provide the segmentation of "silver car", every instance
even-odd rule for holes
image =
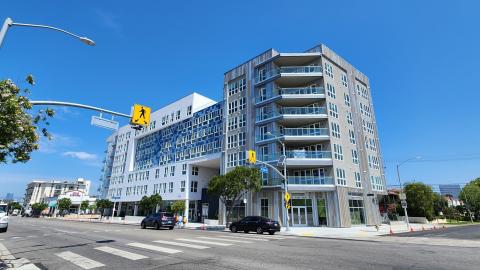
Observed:
[[[3,232],[7,232],[8,226],[9,217],[8,216],[6,212],[2,210],[0,210],[0,233]]]

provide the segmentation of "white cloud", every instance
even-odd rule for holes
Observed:
[[[95,160],[97,159],[97,155],[81,151],[76,152],[74,151],[70,151],[66,152],[63,152],[62,155],[70,157],[75,158],[82,160]]]
[[[43,136],[40,137],[39,148],[38,152],[45,153],[52,153],[59,152],[61,148],[73,147],[77,145],[77,139],[75,138],[59,134],[53,133],[52,134],[52,139],[50,140]]]

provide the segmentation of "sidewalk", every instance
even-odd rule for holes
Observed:
[[[281,234],[284,235],[303,236],[327,238],[344,239],[362,239],[360,240],[376,239],[380,236],[406,232],[410,231],[405,224],[401,224],[397,225],[381,225],[378,230],[373,226],[353,226],[349,228],[316,227],[290,227],[290,231],[286,232],[286,228],[282,228]],[[410,224],[410,226],[414,231],[429,230],[442,228],[442,224],[440,227],[436,224]]]

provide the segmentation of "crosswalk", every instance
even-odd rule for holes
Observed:
[[[185,252],[189,252],[190,249],[200,250],[223,247],[229,247],[239,245],[246,245],[257,244],[274,240],[281,240],[288,237],[276,236],[269,236],[265,237],[261,235],[247,234],[240,234],[232,235],[221,233],[215,234],[210,234],[207,236],[195,236],[171,239],[167,240],[162,239],[153,241],[146,243],[134,242],[121,244],[117,243],[113,246],[104,245],[93,247],[93,250],[101,253],[105,255],[110,255],[132,261],[144,260],[156,256],[151,254],[159,254],[168,255],[179,254]],[[77,253],[70,251],[66,251],[54,254],[58,257],[82,269],[91,269],[104,267],[107,263],[102,263],[101,260],[103,257],[91,259],[81,252],[87,252],[83,250]],[[141,252],[148,252],[146,254]]]

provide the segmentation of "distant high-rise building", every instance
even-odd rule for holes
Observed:
[[[13,200],[14,196],[14,194],[12,193],[7,193],[5,197],[5,200],[9,201]]]
[[[437,185],[432,185],[432,190],[437,193],[442,194],[440,195],[446,196],[448,195],[453,197],[454,199],[458,199],[462,188],[463,187],[459,184],[441,184]]]

